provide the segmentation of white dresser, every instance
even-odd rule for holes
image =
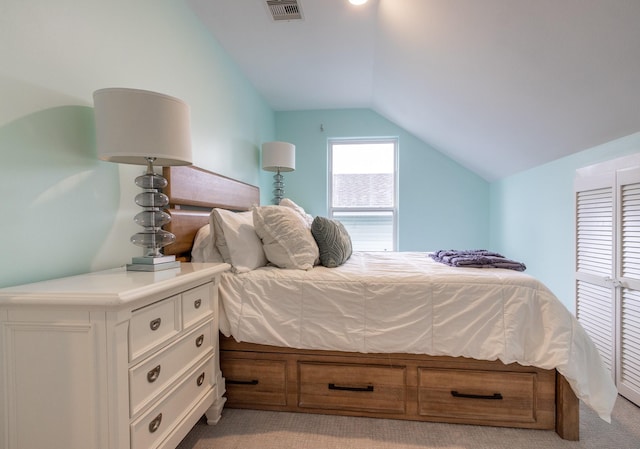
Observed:
[[[0,449],[137,449],[174,448],[205,413],[210,424],[218,421],[224,402],[224,381],[220,372],[218,357],[218,308],[217,287],[219,275],[230,268],[228,264],[182,264],[181,268],[152,273],[109,270],[4,289],[0,289]]]

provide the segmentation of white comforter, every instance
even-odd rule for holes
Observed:
[[[618,392],[594,345],[576,319],[544,285],[529,275],[504,269],[454,268],[435,262],[424,253],[354,253],[345,265],[331,269],[320,266],[308,271],[264,267],[244,274],[225,273],[220,286],[221,332],[239,341],[296,348],[350,351],[366,353],[407,353],[460,356],[528,365],[549,369],[556,368],[567,379],[577,396],[608,422]]]

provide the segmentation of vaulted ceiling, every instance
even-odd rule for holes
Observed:
[[[347,108],[370,108],[488,180],[492,181],[640,130],[640,0],[370,0],[363,6],[353,6],[346,0],[298,0],[303,20],[274,21],[265,0],[186,0],[190,6],[275,111]]]

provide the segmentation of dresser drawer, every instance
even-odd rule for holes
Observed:
[[[317,363],[307,363],[301,362],[299,366],[299,406],[305,408],[333,409],[390,413],[405,413],[406,403],[405,385],[406,371],[404,367],[372,365],[360,365]]]
[[[225,380],[227,396],[229,405],[249,405],[253,404],[268,405],[286,405],[286,362],[281,360],[269,360],[235,359],[221,358],[221,369]]]
[[[538,377],[536,373],[516,372],[493,372],[485,371],[420,368],[419,373],[418,407],[420,415],[449,418],[466,418],[474,420],[481,420],[520,423],[531,423],[536,421],[536,404],[535,395]]]
[[[150,402],[168,385],[175,380],[207,353],[211,352],[213,347],[211,339],[212,331],[212,321],[209,321],[183,337],[152,357],[131,368],[129,372],[130,394],[130,412],[132,417],[138,414],[140,410]]]
[[[150,449],[154,448],[173,431],[175,427],[212,388],[214,384],[212,358],[209,358],[194,370],[190,371],[185,381],[176,388],[168,393],[162,400],[149,411],[131,424],[131,449]]]
[[[187,291],[182,294],[182,305],[183,327],[185,329],[206,317],[213,314],[211,298],[215,291],[213,283],[208,283]]]
[[[179,315],[180,296],[178,295],[173,297],[163,300],[137,310],[132,313],[132,317],[130,321],[129,338],[129,352],[131,362],[140,356],[165,342],[178,333],[181,329]]]

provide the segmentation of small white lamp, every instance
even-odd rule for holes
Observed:
[[[289,172],[295,170],[295,145],[285,142],[275,141],[273,142],[267,142],[262,144],[262,168],[267,171],[276,172],[274,176],[274,189],[273,191],[274,197],[273,201],[277,206],[284,196],[284,179],[281,172]]]
[[[168,203],[168,197],[157,190],[166,187],[168,181],[152,169],[154,164],[161,166],[188,165],[192,164],[190,121],[190,113],[188,105],[181,100],[162,94],[143,90],[120,88],[108,88],[95,91],[93,95],[95,111],[96,139],[98,157],[104,161],[148,166],[145,174],[136,178],[135,183],[144,190],[134,198],[137,204],[143,207],[143,211],[135,216],[134,221],[144,227],[144,231],[137,233],[131,237],[131,242],[146,249],[144,256],[133,258],[132,264],[127,265],[127,270],[140,271],[155,271],[179,267],[179,262],[175,260],[175,256],[162,256],[160,249],[175,241],[175,236],[169,232],[162,230],[161,226],[170,221],[170,216],[163,209]]]

